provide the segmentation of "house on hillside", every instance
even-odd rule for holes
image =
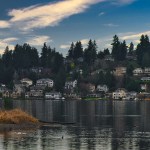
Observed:
[[[114,57],[113,59],[112,55],[106,55],[104,60],[107,61],[114,62]]]
[[[149,75],[150,75],[150,68],[144,68],[144,74]]]
[[[88,85],[87,83],[87,88],[89,93],[91,93],[95,92],[96,88],[94,84],[89,83]]]
[[[45,79],[41,79],[37,80],[36,85],[39,86],[44,86],[47,87],[45,86],[52,88],[54,85],[54,81],[48,78],[43,78]]]
[[[108,89],[107,85],[98,85],[96,89],[98,92],[104,92],[104,93],[108,92],[109,89]]]
[[[67,90],[72,89],[73,89],[77,87],[77,80],[73,80],[75,81],[66,81],[65,84],[65,89],[69,89]]]
[[[23,79],[19,81],[26,87],[28,87],[32,85],[33,83],[33,81],[27,78],[23,78]]]
[[[150,77],[143,77],[142,76],[141,81],[145,82],[149,82],[150,81]]]
[[[137,68],[133,70],[133,75],[135,76],[139,76],[143,74],[143,69],[141,68]]]
[[[13,91],[14,91],[18,93],[20,93],[20,95],[23,93],[25,93],[25,88],[21,82],[19,81],[14,81],[14,86]]]
[[[122,75],[126,74],[126,72],[127,68],[125,67],[116,67],[114,71],[113,72],[115,76],[124,76]]]

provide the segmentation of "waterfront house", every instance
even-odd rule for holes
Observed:
[[[6,98],[10,98],[11,96],[12,91],[10,90],[5,90],[4,92],[3,90],[2,97]]]
[[[45,86],[39,86],[38,85],[30,87],[30,92],[28,93],[27,91],[26,95],[25,93],[26,97],[43,97],[43,93],[44,93]]]
[[[104,92],[104,93],[108,92],[109,89],[108,89],[107,85],[98,85],[97,87],[97,91],[100,92]]]
[[[147,91],[147,84],[142,83],[144,84],[140,84],[141,90],[143,91]]]
[[[48,78],[43,78],[45,79],[41,79],[37,80],[36,85],[39,86],[44,86],[47,87],[45,86],[52,88],[54,85],[54,81]]]
[[[28,87],[32,85],[33,83],[33,81],[27,78],[23,78],[23,79],[19,81],[25,86]]]
[[[22,95],[23,94],[17,91],[13,91],[11,94],[11,98],[16,99],[16,98],[20,98]]]
[[[135,76],[139,76],[143,74],[143,69],[141,68],[137,68],[133,70],[133,75]]]
[[[126,98],[124,99],[129,100],[134,100],[137,96],[137,92],[131,91],[132,92],[127,92],[126,94]]]
[[[62,98],[62,94],[59,92],[49,92],[45,93],[45,98],[48,99],[61,99]]]
[[[127,92],[127,90],[123,88],[120,88],[118,89],[114,92],[112,94],[112,98],[115,99],[121,99],[126,98]]]
[[[115,76],[124,76],[122,75],[126,74],[126,69],[128,68],[124,67],[116,67],[114,71],[113,72]]]

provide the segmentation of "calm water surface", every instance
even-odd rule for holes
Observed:
[[[44,126],[38,130],[32,131],[24,131],[11,133],[7,133],[0,136],[0,150],[150,150],[150,102],[146,101],[135,102],[133,101],[68,101],[45,101],[35,100],[21,101],[17,100],[13,101],[12,108],[21,108],[37,118],[42,121],[49,122],[60,122],[64,125],[50,126]]]

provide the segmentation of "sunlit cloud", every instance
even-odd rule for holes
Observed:
[[[8,16],[10,16],[12,18],[8,21],[12,24],[16,24],[16,23],[21,25],[23,24],[22,28],[20,29],[25,30],[29,30],[35,28],[43,28],[49,26],[54,26],[58,25],[61,21],[73,15],[81,13],[87,10],[91,5],[105,1],[107,0],[69,0],[65,0],[63,1],[56,2],[54,3],[50,3],[43,5],[37,5],[29,7],[22,9],[14,9],[10,11],[9,10]]]
[[[25,31],[27,30],[31,30],[35,28],[42,28],[50,26],[52,27],[57,25],[62,21],[67,18],[73,15],[85,12],[91,5],[99,3],[109,1],[107,0],[63,0],[58,2],[43,4],[35,5],[21,9],[13,9],[8,12],[8,16],[11,17],[10,20],[2,21],[0,21],[0,28],[7,28],[11,26],[13,26]],[[128,4],[134,2],[134,0],[110,0],[110,2],[113,1],[111,2],[122,4]],[[105,14],[106,13],[102,12],[98,15],[101,16]]]
[[[0,20],[0,28],[8,28],[12,25],[7,21]]]
[[[32,37],[27,40],[27,43],[33,46],[42,46],[43,44],[43,43],[47,42],[45,43],[49,43],[53,41],[52,40],[49,36],[34,36],[36,37]]]
[[[0,39],[0,54],[3,54],[6,47],[9,46],[9,49],[12,50],[14,49],[14,46],[13,42],[15,42],[19,39],[15,37],[9,37],[11,38]]]

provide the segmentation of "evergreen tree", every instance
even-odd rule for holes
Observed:
[[[113,38],[113,43],[111,44],[112,46],[112,55],[116,61],[118,58],[118,51],[120,46],[120,42],[118,36],[116,34]]]
[[[6,67],[12,67],[13,63],[13,58],[12,51],[10,51],[8,46],[7,46],[2,57],[2,60]]]
[[[127,49],[126,42],[124,41],[121,43],[119,40],[118,36],[116,34],[113,38],[113,43],[111,44],[112,46],[112,56],[113,56],[115,60],[120,61],[121,61],[125,60],[127,53]]]
[[[133,53],[134,49],[134,45],[131,41],[129,48],[129,52],[128,52],[131,56]]]
[[[142,35],[140,41],[140,42],[137,46],[136,52],[137,56],[137,61],[139,65],[142,65],[142,61],[145,60],[143,58],[145,53],[150,54],[150,44],[149,39],[147,35]]]
[[[104,49],[104,55],[107,56],[105,55],[110,55],[109,49],[107,48],[108,49]]]
[[[66,56],[70,59],[73,59],[74,57],[74,50],[75,46],[73,42],[72,42],[69,50],[68,51],[68,56]]]
[[[48,48],[46,44],[45,42],[42,48],[41,56],[40,60],[41,58],[41,65],[42,67],[46,67],[47,65],[47,60],[48,52]]]
[[[79,41],[77,41],[74,48],[73,57],[75,60],[81,57],[83,57],[83,50],[82,43]]]
[[[56,91],[63,92],[63,90],[65,83],[66,79],[66,75],[64,67],[62,66],[59,70],[54,81],[55,81],[55,87]]]
[[[87,64],[92,65],[94,62],[97,56],[97,46],[96,41],[89,40],[88,45],[89,46],[85,49],[84,54],[84,59]]]

